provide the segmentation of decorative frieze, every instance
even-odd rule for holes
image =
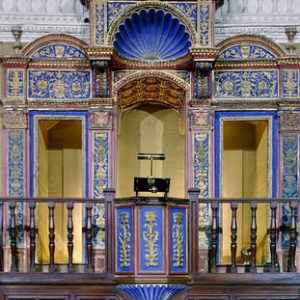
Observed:
[[[90,71],[62,71],[46,70],[42,71],[38,70],[29,70],[28,75],[29,79],[28,98],[31,100],[64,100],[62,101],[71,100],[75,100],[86,99],[90,98],[91,93],[90,90]]]
[[[273,99],[279,97],[278,88],[278,71],[276,70],[256,71],[253,70],[249,71],[214,71],[215,79],[215,98],[220,99],[244,98],[251,99]]]
[[[212,38],[211,34],[212,30],[212,21],[210,18],[211,3],[202,1],[204,2],[199,2],[198,11],[198,26],[199,44],[203,47],[208,47],[212,46]]]
[[[300,133],[300,113],[298,112],[285,111],[280,113],[280,130],[281,132],[288,131],[299,131]]]
[[[95,37],[96,41],[96,45],[100,46],[104,44],[105,32],[105,8],[104,3],[100,3],[96,5],[96,32]]]

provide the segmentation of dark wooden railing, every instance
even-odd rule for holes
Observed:
[[[277,199],[237,199],[233,200],[223,199],[198,199],[197,192],[191,191],[189,200],[183,199],[189,207],[189,239],[188,243],[190,264],[189,272],[194,273],[198,272],[199,233],[198,220],[200,204],[207,204],[209,208],[209,222],[207,226],[209,230],[208,272],[214,273],[219,271],[222,266],[220,259],[220,237],[222,230],[220,223],[220,218],[223,204],[229,205],[231,212],[230,233],[228,241],[231,254],[230,265],[225,266],[226,271],[232,273],[238,272],[239,266],[237,259],[238,235],[239,231],[238,224],[238,213],[244,204],[248,204],[250,220],[249,233],[249,262],[244,266],[245,272],[255,273],[258,271],[257,254],[258,245],[257,244],[258,228],[260,220],[257,219],[257,209],[260,204],[267,204],[269,212],[264,218],[268,218],[268,226],[266,234],[268,240],[269,254],[262,272],[278,272],[282,270],[290,272],[296,272],[296,255],[298,235],[297,228],[298,218],[297,214],[300,201],[296,199],[289,200]],[[18,237],[21,231],[28,242],[28,265],[25,271],[32,272],[39,270],[36,262],[37,242],[39,231],[37,227],[37,206],[41,203],[48,203],[48,224],[43,225],[48,227],[49,237],[49,261],[48,272],[59,272],[55,259],[55,253],[58,247],[55,242],[56,229],[55,218],[55,208],[57,204],[64,203],[67,215],[66,230],[67,234],[66,238],[68,259],[66,267],[68,273],[77,272],[73,261],[74,243],[74,204],[81,203],[84,209],[84,220],[83,224],[85,261],[83,271],[89,273],[94,272],[94,251],[93,240],[95,224],[93,224],[93,206],[102,203],[105,208],[105,272],[113,273],[114,260],[112,251],[114,242],[112,229],[114,228],[114,203],[120,205],[121,201],[134,203],[137,198],[114,199],[114,193],[108,192],[103,199],[0,199],[0,272],[20,272],[19,261]],[[281,208],[287,204],[289,208],[288,241],[288,249],[285,249],[288,254],[287,267],[279,266],[279,260],[277,255],[280,238],[282,234],[281,229],[282,212]],[[23,225],[18,224],[17,217],[17,204],[23,202],[27,218],[23,218]],[[159,203],[164,204],[164,198],[158,198],[149,203],[146,197],[141,201],[137,201],[136,205],[149,205]],[[12,258],[7,258],[3,251],[8,248]],[[5,268],[5,259],[10,259],[10,269]],[[168,199],[172,202],[180,203],[180,199]]]

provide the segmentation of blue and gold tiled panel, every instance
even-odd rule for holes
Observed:
[[[240,60],[250,60],[269,59],[276,59],[276,55],[271,52],[268,50],[262,47],[257,45],[245,44],[241,45],[239,44],[230,47],[226,49],[219,55],[218,59],[223,60],[229,61]]]
[[[163,221],[164,217],[163,212],[163,207],[141,207],[139,211],[139,273],[164,273],[164,242],[163,238],[164,232],[164,226]]]
[[[116,264],[116,273],[134,273],[134,238],[133,215],[133,207],[117,207],[115,210],[115,234],[116,260],[115,258]]]
[[[6,89],[6,96],[9,97],[24,97],[24,72],[23,70],[11,69],[12,70],[7,70],[6,77],[7,82]]]
[[[73,46],[61,44],[55,44],[53,45],[48,45],[41,48],[35,52],[33,56],[31,56],[35,59],[53,59],[57,58],[72,59],[81,59],[86,57],[82,50]]]
[[[270,70],[266,71],[260,70],[262,71],[215,71],[215,99],[233,99],[237,98],[258,99],[273,99],[279,97],[278,86],[278,70]]]
[[[187,208],[181,207],[174,207],[170,208],[170,212],[169,216],[170,218],[169,222],[170,242],[170,250],[169,252],[171,256],[169,260],[170,262],[170,269],[171,273],[188,273],[188,262],[187,239],[188,234],[187,221]]]
[[[91,76],[90,71],[63,71],[49,70],[45,71],[35,70],[29,70],[28,76],[29,80],[29,84],[28,95],[29,100],[75,100],[86,99],[90,98],[91,90],[90,86],[90,82]]]
[[[288,70],[282,70],[281,74],[282,84],[282,97],[285,98],[298,98],[299,96],[299,70],[295,70],[292,69]]]

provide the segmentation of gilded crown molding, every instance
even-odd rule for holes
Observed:
[[[87,48],[86,51],[87,55],[90,60],[111,60],[113,53],[113,48],[111,47],[96,47],[94,48]]]
[[[27,65],[31,68],[44,69],[65,69],[63,68],[72,69],[89,69],[90,65],[89,61],[85,59],[81,60],[71,59],[73,60],[65,60],[55,59],[53,60],[46,60],[32,61]]]
[[[30,59],[26,57],[20,56],[4,56],[6,57],[2,57],[0,63],[1,61],[4,67],[17,68],[26,68],[28,65],[30,61]]]
[[[192,57],[194,61],[198,61],[205,60],[214,61],[218,55],[219,49],[215,48],[192,48],[190,52]]]

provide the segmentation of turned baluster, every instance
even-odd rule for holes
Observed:
[[[271,201],[270,207],[271,209],[271,214],[270,233],[270,245],[271,263],[271,267],[270,271],[272,272],[276,272],[278,271],[277,262],[277,253],[276,249],[277,239],[277,228],[276,221],[277,209],[277,205],[276,201]]]
[[[3,246],[3,214],[3,203],[0,199],[0,272],[3,272],[4,268],[4,263]]]
[[[233,202],[231,204],[231,214],[232,212],[231,221],[231,272],[237,272],[236,256],[237,252],[237,214],[238,204]]]
[[[73,250],[74,246],[73,239],[74,238],[73,231],[74,230],[73,225],[73,210],[74,206],[73,202],[69,202],[67,205],[68,214],[67,229],[68,250],[68,272],[73,272]]]
[[[36,203],[33,201],[31,201],[29,205],[30,213],[29,231],[30,243],[30,270],[31,272],[34,271],[35,266],[35,262],[36,244],[36,232],[35,217],[35,213]]]
[[[50,202],[48,203],[49,217],[49,260],[49,272],[54,272],[55,270],[55,265],[54,261],[55,255],[55,225],[54,214],[55,204],[54,202]]]
[[[87,271],[89,272],[93,272],[93,244],[92,239],[93,235],[92,226],[92,207],[93,207],[91,202],[88,202],[86,205],[86,239],[87,259]]]
[[[256,263],[257,243],[257,220],[256,216],[257,208],[257,203],[255,202],[251,202],[251,221],[250,238],[251,258],[251,263],[250,272],[255,273],[256,273]]]
[[[290,203],[291,219],[291,223],[289,233],[289,250],[288,267],[288,271],[291,272],[296,272],[296,266],[295,261],[296,257],[297,237],[297,208],[298,206],[296,201],[291,201]]]
[[[17,272],[18,270],[18,266],[17,247],[17,235],[16,216],[16,211],[15,213],[16,207],[16,201],[11,201],[9,204],[10,216],[9,235],[10,239],[11,253],[11,272]]]
[[[216,271],[217,257],[217,250],[218,230],[218,222],[217,218],[218,210],[218,206],[217,202],[214,201],[211,206],[212,210],[212,216],[211,235],[210,256],[209,258],[210,262],[209,264],[210,272],[214,272]]]

